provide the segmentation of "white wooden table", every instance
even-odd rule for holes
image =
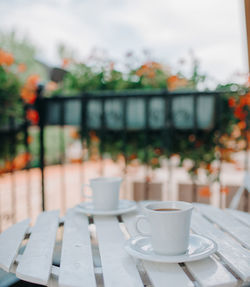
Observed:
[[[224,211],[208,205],[195,204],[195,208],[192,218],[192,232],[210,237],[218,243],[218,250],[215,254],[205,259],[194,262],[175,264],[163,264],[136,260],[126,253],[123,246],[127,238],[136,235],[134,224],[136,212],[117,217],[113,216],[105,217],[101,216],[87,217],[75,209],[69,209],[64,218],[60,219],[58,211],[50,211],[40,214],[33,228],[29,226],[29,220],[25,220],[11,227],[0,235],[0,267],[6,271],[15,273],[18,278],[31,282],[49,286],[110,286],[114,287],[147,286],[201,286],[233,286],[250,285],[250,214],[237,211],[226,210]],[[60,257],[60,266],[53,266],[53,252],[59,229],[63,229],[62,247]],[[20,254],[21,245],[25,246],[24,253]]]

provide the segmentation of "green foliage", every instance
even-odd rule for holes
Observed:
[[[27,77],[32,74],[38,74],[43,82],[48,80],[48,67],[44,64],[40,62],[37,57],[38,51],[37,49],[31,42],[28,38],[19,36],[16,32],[12,31],[11,33],[4,33],[0,31],[0,48],[13,54],[16,64],[25,64],[26,70],[18,75],[19,78],[23,83]],[[16,72],[17,71],[16,67],[12,67],[12,71]]]
[[[19,92],[20,86],[20,82],[16,74],[8,70],[1,66],[0,67],[0,126],[6,125],[8,123],[8,119],[10,116],[15,117],[21,116],[20,115],[22,106],[21,104]]]

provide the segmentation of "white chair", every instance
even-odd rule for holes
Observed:
[[[250,174],[248,173],[246,173],[244,177],[243,185],[239,188],[233,198],[230,203],[229,208],[233,209],[237,209],[239,205],[242,194],[243,196],[244,190],[247,190],[250,194]]]

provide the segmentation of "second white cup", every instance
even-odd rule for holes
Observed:
[[[84,184],[83,187],[82,194],[84,198],[91,198],[95,210],[114,210],[118,208],[120,187],[122,180],[122,178],[118,177],[97,177],[99,178],[94,178],[90,180],[90,184]],[[90,187],[92,191],[92,195],[90,196],[86,195],[85,189],[86,187]]]

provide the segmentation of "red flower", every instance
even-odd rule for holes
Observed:
[[[240,104],[238,104],[242,107],[244,107],[246,104],[246,98],[247,97],[243,96],[241,97],[240,98]]]
[[[28,110],[27,111],[26,116],[29,121],[33,124],[35,125],[38,124],[39,120],[39,115],[37,111],[30,109]]]
[[[241,106],[237,106],[239,107],[236,107],[234,112],[234,116],[240,120],[245,120],[246,116],[246,112],[244,112],[243,108]]]
[[[235,98],[231,97],[230,97],[228,101],[228,106],[231,107],[235,107],[236,103],[236,102]]]
[[[137,158],[137,155],[136,154],[132,154],[129,156],[129,160],[133,160]]]

